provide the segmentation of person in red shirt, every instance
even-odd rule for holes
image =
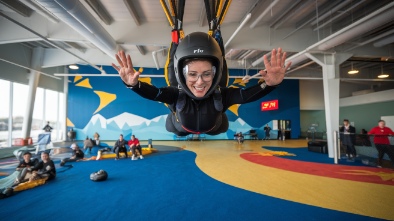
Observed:
[[[393,147],[390,143],[388,136],[390,135],[394,136],[394,132],[389,128],[385,126],[385,122],[384,120],[380,120],[377,127],[372,128],[368,133],[370,135],[374,135],[374,142],[376,147],[378,151],[378,163],[377,167],[381,168],[382,161],[384,154],[387,154],[392,162],[392,163],[394,167],[394,152]]]
[[[141,148],[139,140],[136,137],[135,139],[135,135],[132,135],[131,138],[132,139],[128,141],[128,144],[130,148],[130,150],[132,153],[131,161],[132,160],[136,160],[136,149],[138,150],[140,155],[139,154],[140,159],[143,159],[142,152],[142,148]]]

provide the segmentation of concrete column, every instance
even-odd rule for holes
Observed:
[[[29,80],[29,89],[28,94],[27,105],[24,117],[22,129],[22,138],[28,138],[30,135],[31,126],[32,122],[32,117],[34,109],[35,98],[36,94],[36,90],[39,82],[40,75],[41,74],[35,71],[30,71]],[[33,51],[31,61],[31,68],[40,71],[41,69],[43,58],[44,52],[44,48],[38,47],[39,48],[34,48]]]
[[[10,86],[9,95],[9,110],[8,127],[8,146],[11,147],[12,145],[12,140],[13,122],[13,83],[11,82],[9,82]]]
[[[63,91],[64,95],[63,96],[64,100],[63,98],[64,106],[63,104],[64,112],[64,116],[63,121],[64,119],[63,135],[63,139],[66,140],[67,140],[67,125],[68,107],[68,85],[69,81],[68,76],[64,76],[64,80]],[[68,73],[68,68],[66,67],[64,67],[64,73]]]
[[[351,54],[314,54],[306,53],[306,56],[322,66],[323,78],[324,101],[325,107],[325,112],[327,137],[328,153],[330,158],[334,158],[334,139],[333,132],[339,130],[339,106],[340,78],[339,65],[351,57]]]

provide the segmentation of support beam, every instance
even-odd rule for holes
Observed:
[[[111,25],[111,24],[113,21],[112,17],[110,15],[103,5],[102,5],[100,1],[96,0],[86,0],[86,1],[91,8],[93,9],[103,22],[107,25]]]
[[[26,139],[30,137],[30,133],[32,121],[32,117],[33,113],[37,87],[39,82],[40,74],[40,72],[32,71],[31,70],[29,77],[29,87],[28,94],[27,105],[24,116],[22,130],[22,138]],[[36,70],[41,70],[41,67],[43,62],[44,48],[38,47],[33,49],[32,57],[31,62],[31,67]]]
[[[33,10],[23,4],[18,1],[14,0],[0,0],[0,4],[1,3],[19,14],[25,17],[30,17],[33,12]]]
[[[141,25],[139,16],[138,15],[132,3],[132,0],[124,0],[124,2],[130,14],[133,18],[135,22],[136,25],[139,26]]]
[[[309,58],[317,63],[322,66],[323,78],[323,83],[324,99],[325,109],[326,127],[328,150],[329,157],[332,158],[334,157],[334,139],[333,132],[339,129],[339,97],[340,81],[339,76],[340,72],[339,65],[348,59],[352,54],[314,54],[306,53],[305,55]]]

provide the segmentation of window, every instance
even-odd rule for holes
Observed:
[[[4,147],[9,146],[8,141],[9,131],[8,133],[9,126],[8,128],[9,121],[9,117],[10,88],[10,83],[9,81],[1,80],[0,78],[0,95],[1,93],[0,99],[0,103],[2,107],[0,109],[0,147]]]
[[[58,131],[60,128],[58,124],[58,114],[59,110],[58,109],[59,105],[58,92],[50,90],[45,90],[45,107],[44,111],[45,115],[45,122],[49,122],[51,127],[53,128],[51,136],[51,140],[57,140],[58,138]]]
[[[44,117],[44,89],[42,88],[37,88],[36,93],[34,108],[32,119],[31,129],[30,133],[30,137],[32,137],[33,141],[36,142],[38,138],[38,134],[42,133],[42,128],[43,128],[45,124]]]
[[[28,86],[26,85],[21,84],[17,83],[13,83],[13,114],[12,112],[13,121],[12,130],[13,128],[12,137],[13,139],[18,138],[22,138],[22,129],[24,117],[25,112],[27,108],[28,90]]]

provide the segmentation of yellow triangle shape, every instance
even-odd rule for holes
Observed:
[[[240,105],[239,104],[235,104],[231,106],[227,109],[229,110],[237,116],[238,116],[238,110]]]
[[[152,85],[151,82],[151,78],[149,77],[142,77],[144,78],[139,78],[139,81],[144,82],[150,85]]]
[[[99,96],[100,100],[100,104],[99,106],[93,114],[95,114],[105,107],[110,103],[116,99],[116,94],[113,94],[101,91],[94,91],[94,93],[95,93]]]
[[[69,118],[67,118],[66,121],[66,126],[69,127],[75,127],[75,125],[71,122]]]
[[[92,87],[89,82],[89,81],[88,77],[87,79],[85,79],[77,84],[75,85],[77,86],[84,87],[92,89]]]
[[[80,80],[81,78],[82,80],[82,76],[78,75],[74,77],[74,83]]]

